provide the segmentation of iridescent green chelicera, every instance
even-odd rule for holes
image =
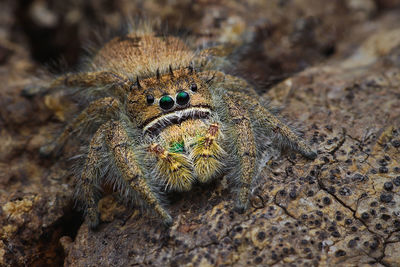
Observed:
[[[169,150],[169,152],[176,153],[181,153],[185,152],[184,146],[184,142],[182,141],[180,142],[175,142],[171,143]]]

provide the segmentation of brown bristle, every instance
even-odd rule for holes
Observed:
[[[193,66],[191,64],[188,66],[189,72],[189,74],[192,74],[194,69],[193,70]]]
[[[158,67],[156,73],[156,78],[159,79],[160,79],[160,73]]]

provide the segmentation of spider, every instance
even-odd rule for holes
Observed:
[[[87,152],[76,182],[76,198],[82,203],[90,228],[96,228],[99,224],[98,202],[101,196],[101,184],[112,183],[123,199],[137,204],[156,213],[166,225],[171,225],[173,220],[165,206],[162,195],[170,191],[189,191],[196,182],[206,183],[225,174],[237,193],[236,208],[241,213],[249,206],[249,196],[262,168],[269,159],[284,149],[291,149],[310,159],[316,159],[316,153],[286,124],[269,111],[250,84],[243,79],[224,73],[222,66],[228,61],[211,48],[194,50],[178,37],[170,36],[161,37],[150,31],[132,31],[122,36],[113,38],[96,52],[82,71],[65,74],[54,79],[41,89],[47,92],[61,90],[78,92],[80,97],[86,99],[87,106],[69,122],[61,134],[54,140],[40,149],[41,155],[50,155],[62,148],[68,139],[74,136],[83,139],[87,138]]]

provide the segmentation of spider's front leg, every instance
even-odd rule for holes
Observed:
[[[109,128],[109,124],[104,124],[97,130],[90,143],[89,150],[82,173],[77,181],[77,189],[74,197],[84,204],[84,209],[90,228],[96,228],[99,223],[99,219],[98,202],[100,197],[100,193],[99,189],[101,184],[101,180],[102,156],[105,153],[104,148],[104,138]]]
[[[140,159],[132,146],[133,142],[129,136],[126,127],[120,122],[114,122],[110,124],[110,128],[106,137],[106,143],[113,156],[115,165],[120,173],[123,181],[114,181],[117,183],[122,183],[126,185],[119,188],[125,191],[119,193],[134,199],[136,195],[142,200],[163,219],[163,222],[168,226],[172,224],[172,218],[166,210],[162,207],[157,194],[152,189],[145,177],[144,164],[139,162]]]
[[[229,131],[233,139],[231,143],[233,153],[238,156],[237,162],[237,166],[233,166],[235,173],[238,177],[240,187],[238,200],[236,206],[239,211],[244,211],[248,205],[251,186],[258,173],[258,168],[262,162],[257,161],[257,145],[255,142],[254,127],[252,122],[253,118],[259,124],[261,124],[261,131],[268,136],[274,136],[274,146],[281,147],[288,147],[300,153],[307,158],[311,159],[315,159],[317,155],[305,142],[286,125],[273,115],[256,100],[238,92],[233,93],[224,94],[223,99],[227,107],[231,128]]]
[[[85,212],[88,219],[88,223],[91,228],[96,228],[99,223],[99,218],[98,203],[100,196],[99,188],[104,178],[104,165],[109,164],[110,159],[103,156],[110,154],[118,171],[118,173],[112,175],[113,182],[119,190],[121,195],[132,200],[136,199],[136,195],[142,200],[162,218],[165,224],[170,225],[172,222],[172,218],[164,208],[160,204],[156,193],[154,193],[144,176],[143,170],[131,145],[132,143],[122,123],[116,122],[110,122],[104,124],[97,130],[90,143],[88,156],[87,156],[84,168],[78,181],[76,193],[76,198],[84,204]]]
[[[255,140],[253,130],[251,124],[251,119],[249,114],[245,107],[226,95],[223,98],[227,107],[230,123],[229,121],[230,128],[228,132],[232,140],[230,140],[232,156],[235,157],[232,173],[238,181],[239,187],[238,198],[236,204],[237,211],[241,213],[245,211],[249,204],[249,198],[252,184],[258,174],[258,166]]]

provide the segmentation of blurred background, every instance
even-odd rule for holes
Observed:
[[[307,0],[253,0],[249,1],[217,0],[163,0],[139,1],[117,0],[113,1],[97,0],[72,0],[66,1],[44,0],[2,0],[0,14],[0,62],[4,62],[6,57],[10,55],[12,48],[7,46],[14,44],[20,48],[26,50],[37,65],[51,65],[53,69],[77,66],[83,47],[98,34],[102,35],[106,24],[116,28],[128,18],[142,18],[159,21],[172,32],[183,32],[197,38],[199,44],[205,41],[222,42],[235,42],[246,36],[251,45],[237,67],[260,81],[267,87],[298,71],[338,54],[351,53],[351,47],[342,47],[349,42],[351,29],[361,23],[369,21],[388,11],[400,7],[400,0],[341,0],[329,1]],[[64,64],[54,64],[56,61]]]

